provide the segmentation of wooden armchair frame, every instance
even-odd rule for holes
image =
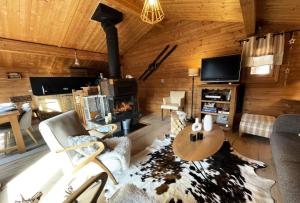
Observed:
[[[117,130],[118,126],[115,124],[107,124],[107,125],[112,127],[111,131],[107,132],[108,133],[103,133],[98,131],[97,128],[93,128],[89,129],[88,130],[91,136],[92,135],[96,136],[102,139],[106,139],[107,138],[112,137],[113,133]]]
[[[100,180],[101,180],[101,184],[94,195],[90,203],[96,203],[107,181],[108,176],[107,173],[103,172],[97,175],[92,177],[88,180],[75,191],[62,203],[71,203],[75,202],[76,199],[86,190],[94,183]]]
[[[114,184],[118,184],[118,183],[113,175],[109,169],[98,159],[97,160],[97,156],[99,156],[104,149],[105,147],[103,143],[101,142],[88,142],[90,143],[86,143],[78,145],[65,148],[61,150],[58,150],[57,153],[65,152],[69,151],[73,151],[77,149],[82,148],[88,147],[93,145],[97,145],[99,148],[97,151],[90,155],[82,159],[84,160],[77,165],[76,165],[72,172],[73,174],[80,170],[82,168],[89,163],[92,162],[96,163],[99,166],[107,173],[112,180]]]

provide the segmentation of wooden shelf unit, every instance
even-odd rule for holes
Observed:
[[[224,115],[228,116],[228,121],[227,125],[223,124],[218,124],[223,128],[224,128],[228,130],[231,130],[233,126],[233,122],[236,110],[237,94],[237,90],[238,84],[202,84],[199,86],[200,90],[200,110],[201,118],[202,118],[206,115],[211,115],[215,117],[219,115]],[[203,90],[207,90],[210,91],[215,90],[231,92],[230,100],[226,101],[220,100],[214,100],[204,99],[202,98],[203,92]],[[206,112],[202,111],[204,103],[214,103],[217,105],[227,105],[229,109],[229,114],[220,113],[216,112],[217,113],[210,112]]]
[[[230,101],[225,101],[211,100],[201,100],[202,103],[209,102],[219,103],[224,104],[230,104]]]
[[[201,111],[201,114],[216,115],[214,116],[221,115],[228,115],[230,114],[220,113],[206,112]]]

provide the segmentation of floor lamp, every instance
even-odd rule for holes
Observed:
[[[194,123],[195,120],[193,116],[193,104],[194,100],[193,102],[194,98],[194,77],[199,75],[199,69],[193,68],[192,69],[188,69],[188,76],[192,77],[192,96],[191,111],[191,115],[189,119],[187,120],[190,122]]]

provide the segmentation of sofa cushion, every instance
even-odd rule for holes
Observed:
[[[284,202],[291,203],[298,203],[300,199],[300,195],[299,191],[300,185],[300,162],[284,161],[278,159],[276,160],[275,160],[277,176],[278,181],[280,189]]]
[[[299,202],[300,196],[300,190],[299,192],[300,184],[300,137],[298,136],[299,130],[299,126],[300,116],[292,115],[283,115],[278,117],[275,123],[272,135],[270,139],[271,143],[273,158],[275,164],[279,186],[284,202],[293,203]]]
[[[286,161],[295,162],[300,162],[300,155],[299,157],[300,151],[300,138],[297,134],[291,133],[278,132],[272,134],[271,141],[272,151],[274,160]]]

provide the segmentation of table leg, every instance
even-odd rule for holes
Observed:
[[[12,117],[10,120],[10,121],[12,128],[12,129],[15,139],[18,151],[21,153],[25,152],[25,145],[22,134],[21,133],[19,123],[17,117],[16,115],[16,117]]]

